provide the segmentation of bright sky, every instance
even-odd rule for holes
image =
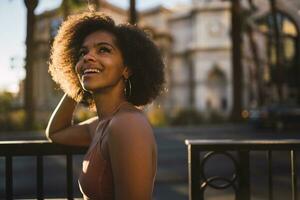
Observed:
[[[24,4],[24,0],[1,0],[0,11],[0,25],[1,29],[0,44],[0,91],[6,89],[4,90],[17,91],[18,89],[18,82],[25,77],[25,72],[24,67],[25,49],[26,27],[26,9]],[[163,5],[168,6],[172,6],[178,3],[183,3],[190,2],[190,0],[163,0],[165,1],[157,0],[136,0],[138,9],[143,9],[157,5],[163,2]],[[36,10],[36,15],[46,10],[52,9],[59,6],[62,0],[39,0],[38,6]],[[128,7],[129,0],[108,0],[110,2],[125,8]]]

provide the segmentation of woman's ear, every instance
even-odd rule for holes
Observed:
[[[125,67],[123,71],[123,76],[126,80],[127,79],[132,75],[132,71],[129,67]]]

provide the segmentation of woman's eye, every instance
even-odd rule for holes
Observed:
[[[86,51],[82,50],[78,52],[80,53],[78,54],[80,58],[84,56],[85,54],[86,56]]]
[[[99,53],[110,53],[111,51],[109,48],[105,47],[100,47],[98,50]]]

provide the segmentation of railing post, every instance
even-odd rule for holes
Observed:
[[[66,166],[67,182],[67,198],[70,200],[74,199],[73,198],[73,167],[72,158],[72,154],[67,154],[67,159],[66,157],[67,162]]]
[[[273,200],[273,177],[272,162],[273,158],[271,157],[273,157],[272,152],[270,149],[267,153],[268,167],[268,190],[269,200]]]
[[[193,145],[188,145],[188,158],[189,176],[189,200],[203,200],[203,190],[200,189],[200,158],[199,153],[195,148]]]
[[[37,158],[37,199],[42,200],[40,199],[44,199],[43,181],[43,157],[42,155],[38,155]]]
[[[236,200],[250,200],[250,181],[249,176],[250,172],[249,167],[249,151],[240,151],[238,152],[239,162],[240,160],[238,172],[239,182],[237,194]]]
[[[5,194],[1,198],[9,200],[13,199],[14,195],[13,190],[13,156],[35,156],[36,160],[36,194],[30,194],[36,199],[44,199],[44,175],[43,162],[44,156],[53,155],[66,155],[66,162],[67,199],[74,199],[73,188],[73,164],[72,155],[77,154],[83,154],[87,152],[87,147],[69,146],[67,145],[55,144],[45,140],[38,140],[34,141],[0,141],[0,157],[5,157]],[[20,167],[19,165],[15,167]]]
[[[8,155],[7,157],[6,155],[6,169],[5,167],[6,171],[6,199],[8,200],[13,199],[13,181],[12,164],[12,156]]]
[[[292,191],[292,200],[298,200],[297,194],[298,192],[297,187],[298,189],[297,184],[297,169],[296,156],[296,152],[293,150],[291,150],[291,175]]]

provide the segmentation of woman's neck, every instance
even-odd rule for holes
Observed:
[[[119,107],[122,103],[126,102],[126,100],[124,96],[120,95],[118,95],[98,94],[93,95],[99,119],[102,119],[114,113]]]

